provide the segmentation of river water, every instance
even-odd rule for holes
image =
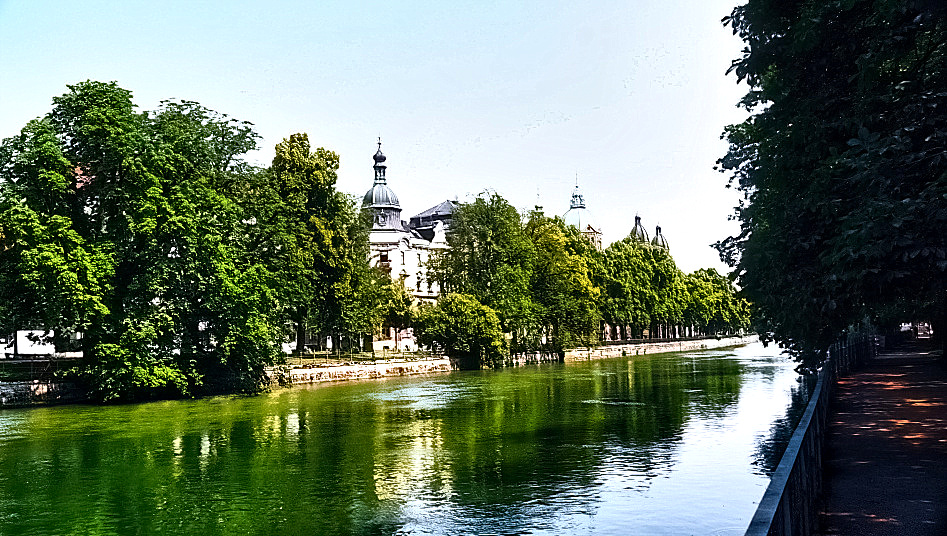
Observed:
[[[0,535],[101,534],[413,534],[743,534],[808,395],[790,360],[756,343],[745,347],[487,371],[298,387],[254,397],[227,397],[106,407],[70,406],[0,411]]]

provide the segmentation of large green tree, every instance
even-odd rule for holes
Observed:
[[[606,293],[602,307],[603,316],[607,323],[617,326],[622,331],[629,329],[635,333],[622,333],[619,337],[625,339],[640,335],[650,324],[657,297],[652,284],[652,267],[647,250],[652,246],[640,242],[633,237],[629,236],[608,246],[604,252],[605,264],[604,288]]]
[[[529,286],[533,257],[533,246],[525,233],[520,213],[499,194],[478,197],[473,203],[461,205],[454,214],[447,238],[450,247],[431,261],[431,272],[444,292],[453,292],[475,296],[480,302],[496,311],[506,331],[515,330],[529,322],[530,308]]]
[[[441,297],[435,305],[422,308],[416,322],[416,329],[421,343],[437,347],[449,356],[456,359],[460,367],[466,369],[475,369],[487,366],[497,367],[502,365],[506,352],[504,334],[497,314],[493,309],[480,303],[475,297],[462,294],[451,293]]]
[[[84,358],[79,374],[94,397],[103,400],[188,394],[209,390],[254,390],[264,381],[263,366],[275,357],[277,333],[271,274],[244,253],[249,215],[229,194],[233,182],[247,175],[239,155],[255,147],[257,137],[249,126],[190,102],[165,102],[153,113],[136,112],[129,92],[112,83],[86,81],[69,87],[69,92],[53,99],[54,108],[46,117],[30,122],[19,135],[4,141],[0,153],[0,279],[0,321],[5,332],[29,327],[62,334],[81,332]]]
[[[525,226],[526,235],[532,244],[533,260],[530,276],[530,293],[533,323],[536,327],[533,339],[540,331],[546,335],[546,344],[534,346],[561,356],[566,349],[579,345],[589,345],[596,342],[599,319],[598,303],[599,289],[592,283],[595,249],[575,228],[566,226],[560,218],[549,218],[536,211],[531,214]]]
[[[745,195],[736,213],[742,232],[718,244],[722,258],[734,266],[738,282],[759,312],[759,327],[812,366],[840,332],[866,318],[878,322],[923,317],[936,320],[935,333],[943,333],[947,294],[947,72],[947,7],[942,2],[847,0],[754,0],[737,8],[724,20],[747,44],[743,57],[734,61],[731,70],[751,87],[742,103],[752,114],[748,120],[725,130],[731,149],[719,163]]]

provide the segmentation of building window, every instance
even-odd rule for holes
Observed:
[[[379,258],[380,262],[389,262],[389,259],[388,252],[381,252]]]

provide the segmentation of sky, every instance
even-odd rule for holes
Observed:
[[[251,164],[269,165],[275,144],[297,132],[307,133],[312,144],[340,154],[338,189],[361,196],[373,185],[372,157],[379,135],[386,158],[388,183],[401,200],[403,220],[448,198],[467,202],[482,192],[495,191],[524,212],[539,203],[548,215],[565,214],[576,181],[608,244],[629,234],[638,214],[651,235],[659,224],[679,267],[687,272],[706,267],[729,271],[709,245],[739,231],[737,222],[729,220],[739,194],[726,186],[729,178],[712,168],[727,149],[720,135],[726,125],[741,122],[747,114],[735,106],[747,89],[725,72],[744,45],[720,21],[739,0],[544,2],[407,2],[323,1],[85,1],[0,0],[0,139],[17,134],[27,121],[50,112],[53,97],[67,92],[67,85],[86,80],[114,81],[132,92],[140,110],[154,110],[163,98],[187,99],[252,124],[262,137],[259,150],[246,155]]]

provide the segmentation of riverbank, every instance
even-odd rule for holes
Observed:
[[[638,355],[644,355],[721,348],[748,344],[759,340],[758,335],[747,335],[704,339],[676,340],[661,342],[647,342],[619,345],[612,345],[593,348],[579,348],[567,351],[565,355],[565,362],[584,361]]]
[[[291,367],[287,366],[277,367],[270,370],[271,380],[278,384],[287,385],[367,379],[436,373],[445,373],[455,369],[447,357],[432,357],[425,359],[413,360],[399,359],[360,363],[338,363]],[[564,362],[572,362],[614,358],[626,356],[643,355],[700,350],[745,345],[759,340],[756,335],[704,339],[682,340],[604,346],[595,348],[579,348],[567,351],[564,358]]]
[[[28,381],[0,382],[0,408],[24,407],[46,405],[76,403],[86,401],[82,391],[74,384],[62,382],[49,382],[38,380]]]
[[[366,363],[346,363],[291,367],[287,366],[275,367],[268,372],[272,381],[277,384],[285,385],[379,378],[423,374],[448,372],[454,370],[448,357],[432,357],[425,359],[414,360],[400,359],[385,360]]]
[[[429,374],[446,373],[456,369],[448,357],[442,356],[432,356],[420,359],[404,359],[400,358],[358,363],[341,362],[295,366],[282,365],[267,369],[267,375],[275,385],[291,385]],[[739,346],[757,341],[758,337],[754,335],[704,339],[667,341],[604,346],[596,348],[580,348],[566,351],[564,362],[573,362],[641,355],[645,355]],[[35,380],[34,381],[0,382],[0,408],[77,403],[85,400],[80,390],[73,384]]]

